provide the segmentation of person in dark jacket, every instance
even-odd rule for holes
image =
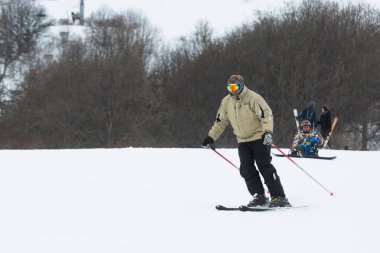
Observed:
[[[308,120],[310,122],[312,130],[313,129],[318,127],[318,122],[315,110],[315,104],[312,100],[307,107],[302,110],[301,114],[295,118],[301,122],[304,120]]]
[[[328,107],[329,106],[324,105],[321,110],[322,110],[319,121],[318,122],[321,126],[321,134],[325,141],[328,135],[331,130],[332,125],[331,118],[331,113]]]
[[[223,98],[219,108],[216,119],[207,136],[202,142],[202,146],[206,148],[211,148],[214,143],[224,131],[228,125],[231,125],[238,142],[238,151],[241,164],[240,167],[240,174],[245,180],[249,192],[253,197],[248,206],[251,207],[265,205],[272,207],[278,207],[291,206],[285,195],[282,184],[275,168],[271,162],[271,150],[273,127],[273,118],[271,109],[262,96],[251,90],[245,85],[242,75],[233,75],[228,79],[226,87],[230,93]],[[270,202],[267,200],[261,176],[262,176],[271,196]]]

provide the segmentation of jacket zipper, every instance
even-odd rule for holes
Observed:
[[[238,110],[240,109],[237,109],[241,107],[239,106],[240,104],[238,101],[235,105],[235,108],[236,122],[237,125],[239,131],[240,130],[239,119],[238,114]]]

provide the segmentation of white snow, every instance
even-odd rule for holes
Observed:
[[[338,155],[337,159],[332,161],[305,159],[295,160],[298,164],[337,196],[332,197],[286,158],[273,157],[273,163],[277,169],[289,199],[293,205],[310,204],[307,208],[257,213],[216,211],[215,205],[220,204],[235,206],[248,203],[250,197],[238,170],[210,150],[200,149],[181,149],[126,148],[120,149],[43,150],[0,150],[0,173],[0,252],[13,253],[35,252],[40,253],[63,252],[71,253],[142,252],[174,253],[181,252],[260,252],[277,253],[313,252],[380,253],[380,247],[378,243],[380,220],[378,216],[380,205],[376,198],[379,192],[379,168],[380,152],[321,150],[321,155]],[[236,149],[219,149],[220,153],[239,166],[239,161]]]

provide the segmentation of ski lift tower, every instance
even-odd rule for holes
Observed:
[[[80,25],[84,25],[84,0],[80,0]]]

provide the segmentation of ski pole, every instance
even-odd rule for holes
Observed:
[[[238,167],[233,163],[217,151],[216,152],[215,148],[212,148],[210,147],[212,151],[213,151],[221,157],[226,161],[229,163],[234,167],[239,170],[239,167]]]
[[[319,132],[318,128],[315,128],[316,133],[319,135],[323,142],[323,144],[325,144],[325,140],[326,141],[323,137],[321,133]],[[326,147],[323,146],[323,148],[331,149],[330,148],[326,143]]]
[[[300,166],[292,159],[286,154],[278,147],[276,145],[272,144],[273,147],[275,148],[283,155],[287,158],[302,171],[310,178],[326,191],[330,194],[328,195],[335,197],[335,195],[319,182]]]

